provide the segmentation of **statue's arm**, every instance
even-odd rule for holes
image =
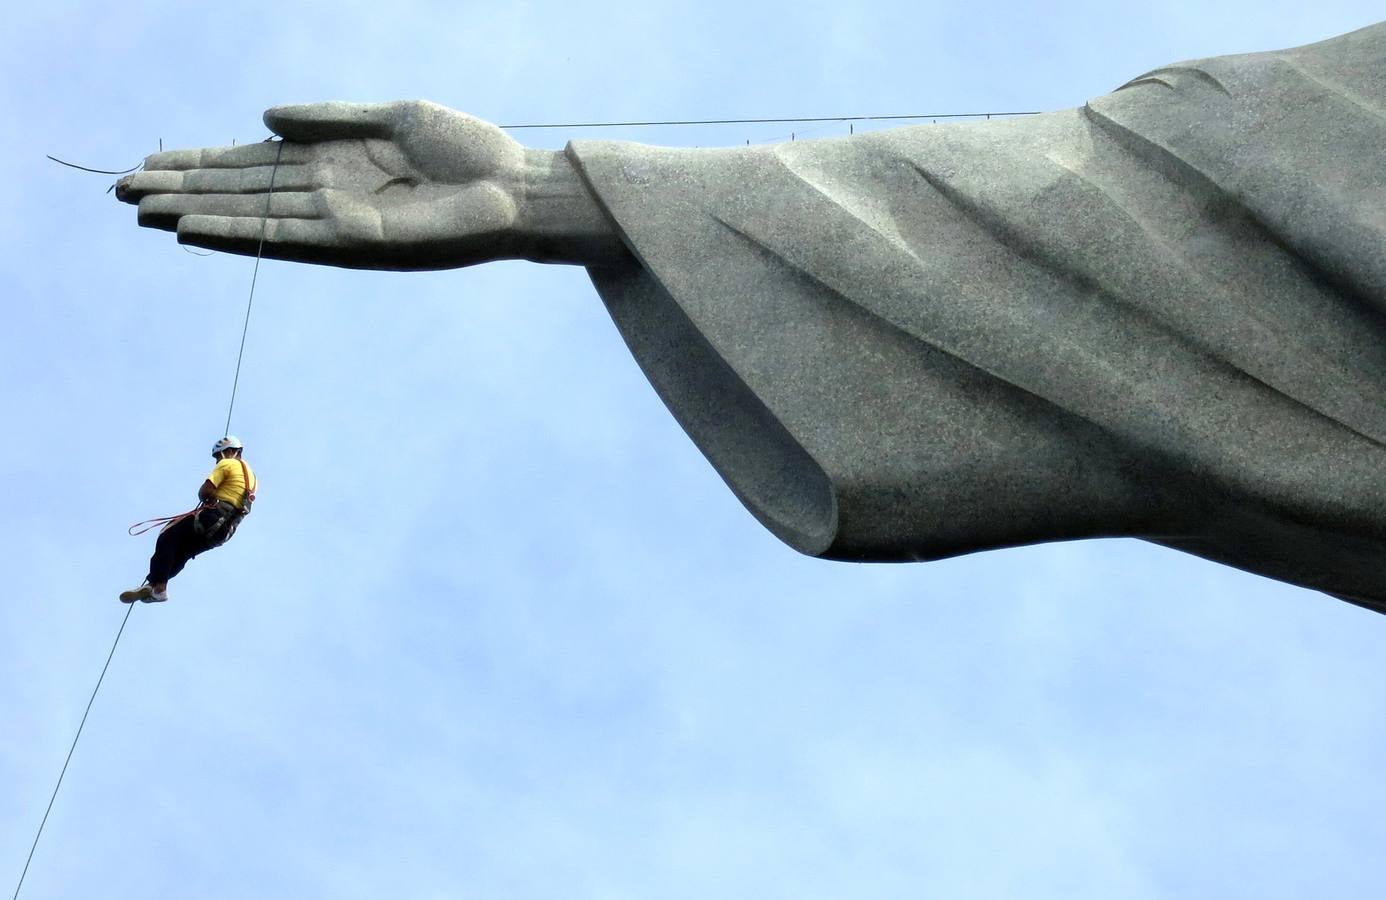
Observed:
[[[495,125],[429,102],[406,101],[382,104],[323,103],[272,108],[264,121],[283,141],[228,147],[158,153],[145,160],[144,170],[120,180],[117,196],[138,206],[141,225],[175,231],[181,243],[248,255],[262,251],[266,257],[358,268],[393,269],[442,269],[512,258],[600,267],[621,264],[629,258],[613,223],[597,203],[564,153],[524,148]]]

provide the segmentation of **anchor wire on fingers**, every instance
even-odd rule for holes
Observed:
[[[83,166],[63,160],[49,154],[45,154],[46,158],[62,165],[83,171],[98,174],[121,175],[128,174],[137,170],[143,166],[143,162],[127,169],[123,170],[103,170]]]
[[[128,607],[117,633],[79,724],[76,734],[70,747],[48,804],[37,831],[14,893],[14,900],[18,898],[31,863],[39,840],[54,803],[92,707],[134,606],[133,601]]]
[[[875,121],[896,121],[909,120],[1010,117],[1036,115],[1037,111],[995,111],[962,113],[893,115],[853,115],[849,116],[740,118],[695,120],[614,121],[608,122],[530,123],[522,124],[500,125],[502,129],[585,128],[713,125]]]

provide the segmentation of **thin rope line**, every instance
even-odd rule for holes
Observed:
[[[280,139],[267,193],[265,208],[249,294],[231,394],[223,435],[229,435],[231,419],[235,401],[255,290],[266,234],[271,205],[272,193],[284,142]]]
[[[14,900],[18,897],[44,827],[53,807],[55,800],[93,704],[108,669],[121,636],[135,604],[131,603],[128,607],[94,689],[89,700],[66,758],[49,802],[35,837],[14,894]]]
[[[518,124],[498,126],[507,129],[570,128],[591,128],[614,127],[749,124],[835,122],[928,119],[981,118],[1037,115],[1039,111],[1006,111],[996,112],[896,115],[868,115],[820,117],[752,118],[728,119],[638,121],[570,123]]]

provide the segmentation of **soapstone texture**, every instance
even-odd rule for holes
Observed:
[[[141,224],[178,229],[181,241],[245,252],[299,260],[371,268],[439,268],[514,256],[583,263],[630,348],[664,402],[748,509],[777,536],[804,553],[849,560],[923,560],[1034,542],[1102,536],[1138,537],[1386,611],[1386,23],[1304,48],[1186,62],[1153,71],[1078,109],[1003,121],[909,127],[839,139],[719,150],[662,149],[629,143],[574,141],[562,156],[521,149],[491,125],[430,104],[383,108],[324,103],[316,111],[266,114],[284,144],[167,154],[122,184],[122,198],[140,203]],[[521,216],[505,184],[537,184],[535,170],[552,174],[549,221]],[[267,208],[264,195],[273,168],[282,178]]]
[[[621,143],[575,142],[568,149],[641,264],[639,269],[593,272],[593,280],[652,383],[735,492],[768,528],[803,552],[850,560],[930,559],[1001,546],[1093,536],[1135,536],[1386,610],[1386,24],[1289,51],[1201,60],[1158,69],[1079,109],[1008,121],[910,127],[843,139],[724,150],[668,150]]]

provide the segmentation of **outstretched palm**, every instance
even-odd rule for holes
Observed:
[[[515,233],[517,202],[524,179],[525,149],[492,124],[426,101],[408,101],[382,104],[324,103],[273,108],[265,114],[265,123],[285,140],[233,147],[160,153],[147,158],[144,170],[121,180],[119,198],[139,204],[140,224],[176,231],[181,243],[253,255],[262,242],[265,257],[374,269],[425,269],[448,268],[518,255]]]

